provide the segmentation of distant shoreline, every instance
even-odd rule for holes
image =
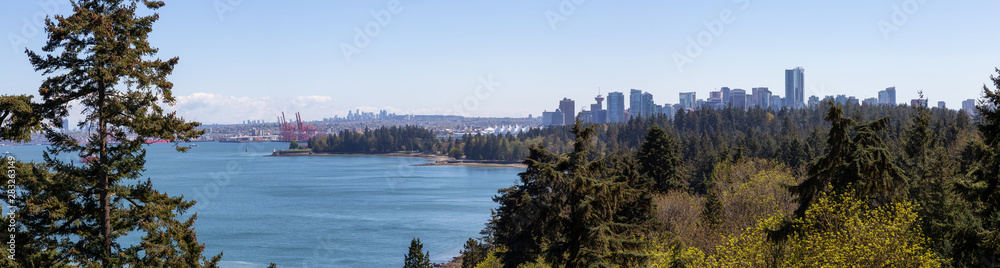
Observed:
[[[409,157],[430,159],[435,162],[416,164],[412,166],[463,166],[486,167],[526,168],[526,165],[518,161],[481,160],[457,160],[449,156],[432,154],[404,152],[384,153],[361,153],[357,152],[347,153],[317,153],[309,151],[278,150],[268,156],[281,157],[310,156],[350,156],[354,155],[377,156]]]

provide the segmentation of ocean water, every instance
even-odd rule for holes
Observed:
[[[228,143],[202,142],[187,153],[175,152],[170,144],[152,144],[147,147],[147,170],[143,176],[151,179],[155,188],[170,194],[199,202],[186,215],[199,214],[195,226],[199,241],[206,245],[206,256],[224,252],[222,267],[266,267],[271,261],[282,267],[400,267],[412,238],[419,237],[434,262],[445,262],[458,255],[467,238],[478,236],[495,204],[491,199],[499,189],[513,185],[522,169],[512,168],[450,166],[413,166],[430,160],[415,158],[376,156],[340,156],[266,157],[275,149],[287,148],[287,143]],[[44,146],[0,147],[0,152],[9,151],[22,161],[41,161]]]

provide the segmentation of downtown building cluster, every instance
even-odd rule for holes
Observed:
[[[721,109],[727,107],[746,109],[757,107],[764,109],[777,110],[785,108],[794,109],[814,106],[826,101],[832,101],[841,105],[851,104],[874,105],[897,105],[895,87],[889,87],[878,92],[877,97],[868,98],[861,101],[855,97],[846,95],[826,96],[822,99],[814,95],[806,100],[804,92],[804,68],[798,67],[785,70],[785,97],[774,94],[768,87],[753,87],[749,91],[739,88],[722,87],[716,91],[711,91],[706,99],[698,99],[696,92],[680,92],[677,104],[655,104],[652,93],[636,89],[629,90],[627,102],[625,92],[608,92],[606,110],[603,104],[605,98],[599,94],[595,98],[595,103],[590,105],[590,109],[582,109],[578,114],[575,110],[575,101],[567,98],[560,101],[558,109],[552,112],[546,111],[542,113],[543,125],[569,125],[574,123],[577,115],[584,123],[595,123],[599,124],[624,122],[634,117],[649,117],[662,114],[671,118],[680,110],[691,111],[697,109]],[[962,102],[962,109],[971,114],[975,113],[975,100],[970,99]],[[927,99],[912,99],[910,106],[928,106]],[[945,109],[945,102],[939,101],[936,107]],[[629,104],[627,109],[625,103]]]

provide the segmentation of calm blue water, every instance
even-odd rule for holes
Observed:
[[[224,251],[223,267],[264,267],[272,261],[283,267],[401,267],[411,239],[418,236],[434,262],[444,262],[457,255],[468,238],[477,237],[495,204],[490,200],[498,189],[513,185],[521,169],[450,166],[413,166],[430,160],[403,157],[357,156],[267,157],[273,149],[287,148],[287,143],[263,143],[245,144],[204,142],[187,153],[178,153],[168,144],[152,144],[148,148],[146,177],[152,180],[155,187],[172,195],[180,195],[198,202],[187,215],[197,212],[199,217],[195,225],[199,241],[206,245],[206,254],[213,255]],[[0,152],[10,151],[23,161],[40,161],[44,146],[0,147]]]

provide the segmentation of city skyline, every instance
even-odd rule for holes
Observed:
[[[432,3],[388,0],[320,3],[234,2],[168,2],[150,38],[160,49],[159,58],[181,57],[172,78],[180,116],[208,123],[236,123],[246,120],[271,120],[281,112],[301,112],[306,121],[340,116],[357,109],[369,112],[384,110],[399,114],[448,114],[491,117],[536,117],[554,99],[588,100],[603,92],[638,89],[656,96],[660,103],[679,103],[677,92],[712,92],[725,86],[747,90],[767,86],[774,95],[783,95],[784,77],[776,71],[802,66],[810,70],[803,87],[804,97],[844,94],[866,99],[885,87],[899,88],[899,103],[915,98],[919,89],[931,100],[947,102],[952,109],[967,98],[976,98],[995,67],[1000,66],[1000,55],[990,45],[1000,42],[1000,36],[988,34],[1000,19],[989,12],[1000,8],[996,1],[924,2],[908,7],[905,1],[860,1],[851,3],[726,1],[714,2],[634,2],[512,1],[501,3]],[[45,15],[69,13],[68,4],[58,0],[8,2],[0,13],[0,33],[7,37],[0,47],[0,91],[6,94],[36,94],[43,75],[32,70],[23,49],[38,51],[45,37],[39,26]]]

